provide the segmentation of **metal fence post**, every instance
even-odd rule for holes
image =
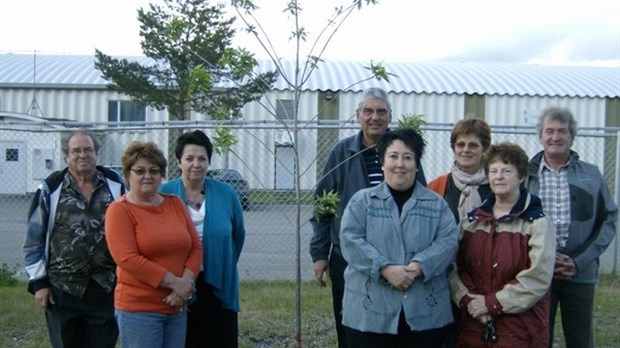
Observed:
[[[618,131],[616,135],[616,157],[615,159],[616,163],[615,174],[615,201],[617,205],[620,204],[620,131]],[[618,256],[620,239],[618,237],[617,232],[615,238],[615,242],[613,245],[613,250],[614,260],[611,273],[616,276],[619,254]],[[616,227],[620,226],[620,216],[619,214]]]

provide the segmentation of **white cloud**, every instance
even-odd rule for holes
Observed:
[[[620,66],[620,0],[593,0],[586,2],[571,2],[552,0],[524,0],[511,2],[486,0],[445,0],[427,1],[379,0],[379,5],[366,6],[352,14],[335,35],[324,54],[325,59],[341,60],[418,61],[455,60],[460,61],[494,61],[547,64],[594,65]],[[25,52],[93,54],[95,47],[111,55],[141,55],[137,8],[148,6],[149,0],[119,0],[97,1],[71,0],[0,0],[0,52]],[[280,56],[291,58],[296,51],[289,41],[292,25],[291,18],[282,12],[287,0],[256,0],[263,10],[256,13]],[[302,0],[302,24],[310,34],[310,40],[304,46],[302,54],[307,52],[313,40],[326,23],[335,3],[349,5],[351,0]],[[240,32],[234,42],[263,57],[264,52],[254,39]]]

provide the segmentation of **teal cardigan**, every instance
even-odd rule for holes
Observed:
[[[225,308],[239,312],[239,279],[237,265],[244,242],[245,232],[242,207],[234,189],[228,184],[206,178],[204,187],[206,200],[205,205],[205,216],[202,237],[204,256],[203,263],[204,281],[214,287],[214,295],[221,300]],[[187,199],[184,192],[181,178],[162,184],[159,191],[163,193],[176,194],[187,204]]]

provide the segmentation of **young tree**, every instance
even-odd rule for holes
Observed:
[[[102,72],[102,76],[112,82],[109,88],[129,95],[135,100],[160,110],[167,109],[171,120],[188,120],[192,110],[203,113],[214,119],[225,119],[236,118],[244,104],[257,99],[269,89],[276,77],[276,72],[268,72],[256,75],[252,71],[258,63],[247,50],[231,48],[231,42],[235,32],[233,28],[234,18],[224,18],[224,4],[212,5],[206,0],[163,0],[163,5],[149,4],[149,10],[139,9],[138,14],[142,51],[151,61],[145,65],[133,60],[113,58],[96,49],[96,68]],[[226,88],[219,88],[218,84],[226,84]]]
[[[311,35],[300,23],[302,8],[300,2],[296,0],[288,0],[283,12],[291,16],[293,27],[290,38],[295,45],[294,71],[292,75],[285,70],[282,64],[280,56],[271,42],[269,35],[254,14],[259,7],[251,0],[232,0],[231,4],[242,21],[246,31],[254,36],[276,67],[280,79],[284,80],[290,90],[293,107],[292,123],[282,122],[287,131],[293,145],[294,158],[295,194],[297,205],[295,220],[296,224],[296,283],[296,346],[300,348],[302,344],[301,323],[301,230],[302,225],[301,216],[300,177],[301,173],[305,173],[306,169],[300,170],[299,165],[298,133],[304,125],[299,122],[299,105],[301,92],[311,74],[319,67],[322,60],[322,56],[330,42],[340,27],[353,12],[360,9],[365,5],[376,4],[378,0],[352,0],[348,6],[336,6],[332,14],[323,28],[316,36],[305,56],[302,56],[301,49]],[[391,74],[380,64],[371,63],[368,68],[369,76],[366,80],[374,79],[387,80]],[[326,194],[319,203],[317,213],[328,213],[334,209],[329,209],[338,200],[337,196]],[[274,103],[268,103],[263,105],[271,114],[275,116]]]

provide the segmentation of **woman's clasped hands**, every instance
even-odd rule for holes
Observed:
[[[485,324],[493,318],[489,313],[488,308],[487,308],[484,295],[467,293],[469,294],[466,295],[473,299],[468,303],[467,308],[468,313],[473,317],[483,324]]]
[[[406,265],[389,265],[383,268],[380,273],[389,283],[391,287],[400,291],[405,291],[410,288],[413,284],[415,278],[421,275],[421,271],[420,267],[419,262],[414,261]]]
[[[187,308],[188,302],[196,291],[194,281],[191,279],[183,277],[178,277],[176,281],[172,285],[171,289],[172,289],[171,293],[163,299],[164,303],[168,304],[169,306]]]

